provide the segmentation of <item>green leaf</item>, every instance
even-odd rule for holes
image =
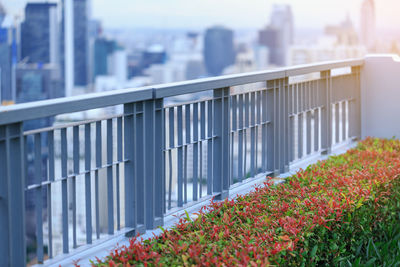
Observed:
[[[374,264],[377,259],[375,257],[371,259],[367,262],[365,264],[366,267],[371,266]]]
[[[311,252],[310,257],[313,258],[315,257],[318,249],[318,245],[315,245]]]
[[[193,222],[193,221],[190,217],[187,211],[185,209],[186,218],[188,222]]]

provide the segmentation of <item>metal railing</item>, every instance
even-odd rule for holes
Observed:
[[[329,153],[332,145],[360,136],[360,70],[364,61],[357,59],[287,68],[278,70],[218,77],[136,89],[130,89],[22,104],[0,108],[0,266],[24,266],[30,254],[40,263],[61,253],[67,254],[79,246],[92,244],[95,239],[121,232],[131,235],[163,225],[164,215],[183,207],[188,203],[201,201],[212,196],[221,199],[226,198],[232,185],[261,173],[276,175],[287,171],[290,164],[315,153]],[[80,112],[123,104],[123,112],[97,119],[77,121],[24,132],[24,122],[69,113]],[[192,94],[206,91],[203,96],[185,103],[168,103],[172,97]],[[33,233],[31,249],[26,243],[28,227]],[[333,75],[333,69],[350,68],[347,73]],[[301,75],[310,75],[307,80],[294,79]]]

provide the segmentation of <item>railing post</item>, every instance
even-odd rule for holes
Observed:
[[[163,225],[163,221],[165,210],[166,184],[165,173],[165,156],[164,152],[165,146],[165,121],[164,106],[163,99],[156,99],[155,102],[155,159],[154,161],[155,171],[155,218],[157,226]]]
[[[25,194],[24,190],[25,180],[24,157],[24,141],[22,123],[16,123],[8,125],[0,126],[0,217],[0,266],[26,266],[25,224]]]
[[[332,84],[331,71],[327,70],[328,71],[321,71],[320,76],[322,81],[320,91],[321,103],[325,103],[323,105],[321,117],[321,148],[323,154],[330,154],[332,146],[332,108],[331,104],[332,92],[331,93],[332,88]]]
[[[129,194],[125,193],[125,226],[135,230],[126,234],[129,237],[139,233],[145,233],[143,210],[144,212],[144,195],[143,174],[144,167],[143,154],[143,113],[142,108],[143,104],[141,103],[129,103],[124,105],[124,157],[126,161],[125,164],[125,192],[130,192]]]
[[[282,133],[283,145],[282,143],[283,152],[281,164],[280,169],[282,173],[285,173],[289,171],[289,164],[290,160],[289,151],[289,142],[290,144],[289,137],[290,139],[289,132],[289,81],[288,77],[286,77],[281,80],[281,89],[280,87],[281,94],[281,98],[280,102],[281,106]]]
[[[215,199],[221,200],[227,198],[229,194],[230,178],[230,137],[230,88],[214,89],[214,106],[213,115],[214,128],[213,157],[213,193],[221,193]]]
[[[351,96],[352,100],[349,103],[349,132],[350,138],[361,138],[361,87],[360,74],[361,68],[360,66],[356,66],[351,68],[352,75],[355,80],[355,86],[353,86],[351,92]]]
[[[267,81],[267,102],[266,106],[267,112],[267,118],[269,122],[267,126],[267,167],[268,171],[273,172],[273,176],[279,175],[279,171],[277,167],[278,160],[279,156],[279,150],[277,146],[278,142],[279,135],[277,134],[278,130],[277,119],[277,110],[276,105],[277,107],[276,94],[276,80]]]
[[[145,148],[144,152],[145,164],[144,178],[145,188],[145,199],[146,203],[145,214],[145,224],[147,229],[154,229],[163,224],[163,218],[162,209],[163,203],[161,199],[165,196],[157,195],[162,193],[163,189],[162,174],[162,160],[163,156],[162,145],[163,135],[164,137],[162,126],[162,99],[157,100],[148,100],[144,102],[144,140]],[[159,109],[156,113],[156,102]],[[156,173],[161,176],[156,178]],[[160,169],[156,171],[157,167]],[[157,209],[156,206],[160,206]],[[158,209],[158,215],[156,212]]]

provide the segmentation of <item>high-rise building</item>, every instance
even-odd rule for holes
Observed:
[[[59,28],[57,16],[57,3],[47,3],[28,3],[25,8],[25,20],[21,26],[21,57],[25,62],[32,63],[40,63],[44,64],[48,63],[57,64],[59,63]]]
[[[270,25],[275,28],[282,32],[282,43],[286,45],[290,45],[293,44],[294,40],[294,23],[292,11],[290,6],[288,5],[274,5],[273,8],[271,15],[271,21]]]
[[[11,90],[11,47],[9,43],[9,29],[4,26],[3,22],[6,16],[5,8],[0,4],[0,104],[12,99]]]
[[[359,44],[358,37],[351,20],[349,14],[346,19],[341,23],[337,25],[329,25],[325,27],[325,34],[330,36],[334,36],[337,38],[336,43],[337,45],[341,45],[354,46]]]
[[[88,18],[89,6],[88,0],[73,0],[73,10],[74,46],[74,82],[75,86],[87,86],[89,75],[88,77],[89,66],[88,62],[89,58],[89,20]]]
[[[101,75],[108,75],[109,73],[109,56],[117,50],[118,46],[116,42],[105,38],[99,38],[95,40],[94,47],[94,61],[93,82],[95,78],[95,77]]]
[[[274,5],[272,10],[271,17],[270,25],[263,30],[259,32],[259,44],[268,47],[269,51],[269,55],[270,63],[275,65],[282,66],[287,65],[288,61],[288,54],[289,48],[294,42],[294,27],[293,16],[291,8],[289,5]]]
[[[6,16],[6,12],[4,7],[0,2],[0,25],[1,25]]]
[[[216,76],[221,75],[224,69],[229,66],[235,63],[235,53],[233,40],[234,36],[233,31],[229,29],[221,27],[213,27],[206,30],[204,41],[204,60],[207,71],[209,75]]]
[[[7,15],[4,8],[0,2],[0,105],[7,105],[15,103],[15,67],[17,60],[17,30],[13,20],[11,16]]]
[[[376,26],[375,7],[374,0],[365,0],[362,4],[361,11],[361,33],[360,31],[361,42],[370,50],[374,49],[376,34]]]
[[[268,27],[258,32],[260,33],[259,34],[258,38],[259,38],[258,42],[260,45],[268,48],[268,60],[270,64],[279,66],[284,64],[282,55],[284,52],[281,40],[282,40],[281,36],[282,32],[277,29],[272,27]]]

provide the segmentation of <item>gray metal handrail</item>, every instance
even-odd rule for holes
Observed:
[[[52,259],[58,252],[68,254],[83,243],[90,246],[95,238],[100,239],[103,234],[114,235],[117,230],[129,235],[164,225],[164,215],[170,211],[212,196],[222,200],[227,197],[231,186],[262,173],[275,175],[287,171],[290,164],[316,153],[329,153],[332,145],[360,136],[360,70],[364,63],[363,58],[298,66],[269,71],[246,73],[131,89],[125,89],[0,107],[0,204],[0,266],[22,266],[26,264],[26,211],[34,229],[34,254],[40,264],[44,262],[45,254]],[[108,114],[104,117],[37,129],[32,131],[24,131],[24,124],[31,120],[107,107],[123,105],[122,114]],[[166,106],[164,100],[169,97],[204,92],[212,92],[212,96]],[[321,73],[307,81],[289,82],[289,77]],[[331,69],[350,68],[350,73],[332,76]],[[231,94],[231,90],[236,86],[258,83],[249,90],[237,90]],[[84,225],[78,226],[79,208],[86,210],[81,214]],[[58,237],[62,251],[55,251],[54,242]],[[60,223],[61,233],[53,229],[53,224]],[[32,202],[28,212],[26,195]],[[84,235],[80,238],[77,232],[82,227]],[[54,200],[61,195],[60,204]]]
[[[99,108],[132,102],[141,101],[157,98],[161,98],[185,94],[195,93],[220,88],[253,83],[263,81],[278,79],[286,77],[330,70],[336,68],[359,66],[363,65],[365,59],[352,59],[303,65],[279,69],[221,76],[159,85],[154,86],[129,89],[122,89],[98,93],[92,93],[83,95],[39,101],[0,107],[0,125],[57,115],[65,113],[69,113]]]

